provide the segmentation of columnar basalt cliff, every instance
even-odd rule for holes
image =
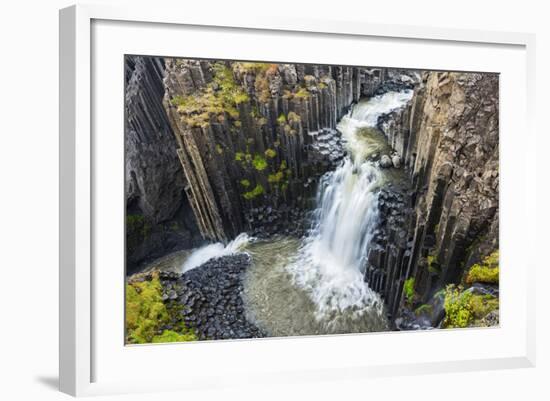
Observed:
[[[162,82],[164,74],[164,62],[157,58],[127,56],[125,67],[126,80],[125,99],[126,124],[125,131],[125,169],[127,216],[127,238],[128,268],[131,272],[142,261],[162,255],[169,251],[189,247],[198,242],[197,229],[192,215],[188,213],[188,204],[183,191],[185,180],[175,152],[176,142],[167,116],[162,104],[164,89]]]
[[[385,227],[392,239],[385,247],[378,247],[371,252],[366,277],[374,289],[385,295],[391,313],[395,316],[405,297],[403,287],[406,279],[413,279],[415,297],[419,303],[429,302],[435,292],[450,283],[459,283],[469,267],[498,248],[498,188],[499,184],[498,99],[498,75],[492,74],[448,73],[431,72],[423,74],[423,81],[408,106],[379,119],[379,126],[405,165],[410,177],[411,187],[409,193],[395,194],[388,204],[396,209],[395,215],[402,214],[408,203],[410,210],[409,219],[391,220]]]
[[[335,129],[338,121],[364,93],[374,94],[398,76],[381,69],[367,69],[352,67],[311,66],[305,65],[199,61],[167,59],[164,104],[178,143],[178,153],[187,181],[186,192],[203,236],[215,240],[227,240],[242,231],[252,231],[259,225],[275,232],[286,222],[296,222],[298,214],[306,208],[316,186],[316,179],[344,157],[339,134]]]

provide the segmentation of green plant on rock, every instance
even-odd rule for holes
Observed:
[[[294,95],[295,97],[303,99],[308,98],[310,95],[309,91],[305,88],[301,87]]]
[[[197,339],[194,331],[180,324],[178,332],[174,331],[168,332],[160,330],[172,321],[173,317],[162,300],[162,286],[157,274],[153,274],[152,279],[139,282],[134,282],[126,284],[126,308],[125,312],[126,326],[126,334],[127,342],[132,343],[144,343],[178,341],[191,341]]]
[[[284,176],[283,172],[282,171],[278,171],[278,172],[271,174],[268,175],[268,182],[272,184],[275,183],[279,183],[283,180]]]
[[[257,184],[255,187],[255,188],[250,191],[244,193],[243,196],[246,200],[250,200],[255,199],[255,198],[264,194],[264,189],[262,185],[261,184]]]
[[[179,333],[172,330],[163,330],[162,334],[154,336],[151,342],[154,343],[162,343],[177,342],[196,341],[197,339],[196,334],[190,331],[186,333]]]
[[[449,285],[446,290],[444,304],[445,312],[444,327],[449,328],[462,328],[467,327],[471,324],[473,317],[472,308],[470,301],[472,294],[471,292],[462,292],[453,285]]]
[[[281,113],[277,119],[277,124],[282,125],[286,124],[287,120],[286,116],[285,115]]]
[[[242,103],[249,101],[249,96],[239,84],[234,79],[233,72],[228,66],[223,63],[215,63],[212,65],[213,71],[213,81],[202,90],[188,96],[175,95],[170,101],[172,105],[176,106],[183,122],[192,127],[205,127],[209,125],[211,116],[215,116],[221,123],[225,119],[224,114],[229,115],[233,120],[237,120],[239,116],[239,112],[237,106]]]
[[[277,152],[275,150],[268,148],[264,153],[267,158],[271,159],[276,157],[277,156]]]
[[[415,293],[415,278],[413,277],[409,277],[411,278],[406,279],[403,286],[403,291],[405,298],[408,303],[412,303],[414,299]]]
[[[240,182],[240,183],[244,188],[248,188],[251,184],[249,180],[247,179],[242,179]]]
[[[430,254],[426,258],[428,266],[428,271],[433,274],[438,274],[440,273],[439,266],[436,261],[436,257],[435,256]]]
[[[301,116],[296,113],[292,111],[290,112],[289,112],[287,117],[289,122],[298,123],[301,121]]]
[[[450,285],[446,288],[444,301],[445,315],[443,326],[446,328],[461,328],[474,326],[479,326],[485,316],[499,308],[499,302],[497,297],[487,294],[488,295],[475,294],[470,290],[464,290],[460,287]]]
[[[265,170],[268,166],[268,164],[265,158],[258,154],[257,153],[254,157],[254,158],[252,161],[254,167],[257,171],[261,171]]]
[[[476,264],[472,265],[466,277],[466,283],[471,284],[475,282],[485,283],[492,284],[498,284],[499,280],[499,251],[495,251],[485,258],[483,260],[481,264]]]

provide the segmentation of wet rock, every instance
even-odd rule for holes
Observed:
[[[398,155],[394,155],[391,159],[394,168],[400,168],[401,164],[401,159]]]
[[[382,156],[379,163],[381,168],[389,168],[393,166],[391,158],[387,155],[382,155]]]
[[[170,290],[166,297],[181,305],[180,318],[197,331],[198,339],[207,340],[234,338],[252,338],[263,337],[265,334],[253,324],[246,319],[243,301],[241,295],[243,288],[242,280],[244,273],[250,264],[250,257],[245,254],[237,254],[211,260],[179,276],[161,271],[160,276],[164,288],[173,288],[177,290]],[[173,299],[174,292],[180,295]]]

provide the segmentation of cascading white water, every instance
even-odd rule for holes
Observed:
[[[211,259],[234,254],[242,251],[245,246],[255,238],[249,236],[245,233],[241,233],[233,240],[226,245],[220,242],[206,245],[196,250],[187,258],[182,267],[182,273],[199,266]]]
[[[338,128],[346,141],[349,155],[337,169],[324,175],[319,186],[313,228],[300,249],[296,258],[287,268],[296,284],[305,289],[317,308],[316,316],[318,320],[327,320],[330,326],[332,317],[337,317],[342,311],[352,311],[355,318],[361,316],[366,312],[376,315],[383,315],[383,305],[378,294],[371,290],[364,281],[363,265],[371,238],[378,219],[377,190],[380,184],[381,172],[375,163],[365,160],[369,150],[359,136],[360,128],[375,127],[379,116],[401,107],[412,98],[412,90],[403,92],[390,92],[358,104],[338,123]]]

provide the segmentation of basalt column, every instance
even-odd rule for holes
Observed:
[[[344,153],[336,125],[352,103],[359,99],[366,75],[362,69],[351,67],[311,66],[301,65],[202,61],[173,59],[166,59],[166,68],[164,105],[177,141],[177,152],[188,182],[186,193],[203,236],[213,240],[226,240],[267,220],[271,228],[293,221],[291,210],[296,209],[305,210],[310,206],[309,201],[315,190],[316,179],[342,159]]]
[[[390,241],[388,247],[370,254],[367,276],[375,290],[384,294],[390,310],[394,315],[403,299],[403,284],[406,278],[414,278],[414,290],[421,301],[426,302],[434,292],[448,284],[460,282],[466,268],[498,247],[498,190],[499,186],[498,131],[498,76],[490,74],[428,72],[423,75],[423,82],[415,90],[415,95],[408,106],[380,119],[379,126],[404,162],[412,186],[411,191],[400,199],[403,209],[410,209],[410,217],[386,226],[392,236],[403,239],[399,241]]]

